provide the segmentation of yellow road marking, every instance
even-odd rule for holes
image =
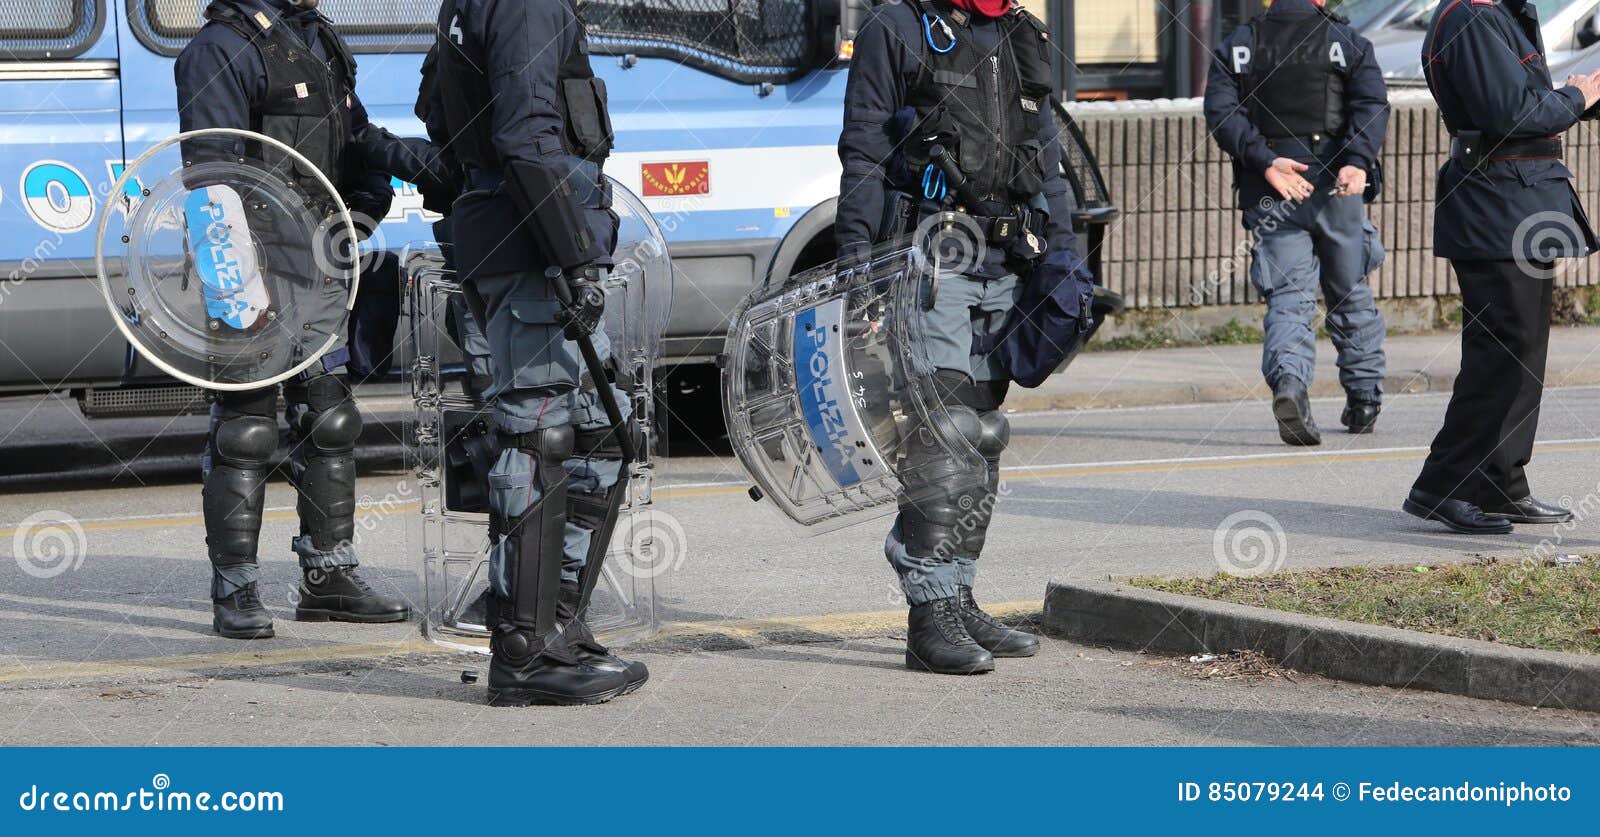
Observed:
[[[237,651],[122,660],[54,663],[0,667],[0,683],[58,680],[72,681],[160,673],[267,667],[278,665],[314,662],[381,658],[443,650],[418,638],[392,643],[345,644],[316,647],[287,648],[263,651]]]
[[[1031,479],[1056,479],[1069,477],[1179,471],[1185,472],[1308,464],[1363,463],[1418,459],[1427,456],[1426,448],[1358,453],[1292,454],[1205,460],[1166,460],[1126,463],[1092,463],[1041,467],[1013,466],[1003,470],[1014,478]],[[79,524],[82,531],[112,531],[203,525],[202,515],[176,515],[136,519],[89,521]],[[748,485],[740,483],[693,486],[666,486],[655,489],[656,496],[676,498],[729,496],[746,494]],[[414,510],[419,501],[411,501],[379,505],[358,510],[358,517],[381,517]],[[1538,445],[1539,451],[1578,452],[1600,450],[1600,442],[1555,442]],[[294,520],[297,513],[290,508],[263,513],[263,521]],[[0,528],[0,538],[11,538],[19,532],[18,527]]]
[[[244,670],[306,663],[375,660],[422,654],[459,653],[417,638],[387,643],[347,644],[252,651],[237,651],[122,660],[48,663],[0,667],[0,684],[63,681],[70,684],[155,674],[194,673],[221,670]],[[658,634],[642,645],[695,637],[716,636],[740,640],[792,640],[795,634],[813,634],[822,637],[844,638],[885,633],[904,628],[906,621],[905,609],[885,611],[854,612],[739,620],[678,622],[666,623]],[[1008,618],[1041,611],[1042,601],[1021,601],[984,605],[991,614]]]

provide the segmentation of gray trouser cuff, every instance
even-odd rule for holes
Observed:
[[[302,570],[308,572],[315,570],[326,570],[336,568],[351,568],[359,566],[353,545],[347,543],[330,550],[316,550],[310,535],[299,535],[292,540],[292,549],[299,558],[299,563]]]

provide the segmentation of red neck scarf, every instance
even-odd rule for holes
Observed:
[[[1013,7],[1013,0],[949,0],[953,5],[969,12],[989,18],[998,18],[1005,15]]]

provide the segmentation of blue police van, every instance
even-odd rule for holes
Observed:
[[[618,143],[607,171],[646,200],[670,239],[679,275],[679,300],[666,348],[670,362],[710,364],[729,313],[771,265],[785,271],[831,258],[831,208],[839,173],[835,154],[845,79],[836,57],[839,0],[597,0],[582,4],[593,33],[594,68],[608,82]],[[177,131],[173,59],[198,27],[206,0],[35,0],[0,4],[0,391],[96,391],[163,382],[133,356],[112,325],[93,277],[97,213],[125,162]],[[358,56],[360,94],[374,121],[401,135],[422,135],[412,112],[422,56],[432,41],[438,0],[323,0],[320,9],[336,22]],[[409,184],[398,184],[395,203],[379,232],[390,250],[431,236],[420,197]]]
[[[594,69],[608,84],[617,144],[607,172],[643,198],[668,236],[678,280],[664,359],[676,368],[666,379],[690,390],[714,388],[714,366],[729,316],[757,281],[818,265],[834,257],[832,230],[840,170],[836,155],[851,34],[872,0],[581,0],[580,9],[590,28]],[[33,0],[0,3],[0,393],[73,392],[89,414],[141,411],[195,402],[135,356],[115,329],[102,301],[94,269],[96,216],[125,163],[178,131],[173,59],[200,25],[207,0]],[[319,9],[334,21],[357,55],[359,93],[374,122],[400,135],[423,135],[413,110],[422,56],[433,41],[438,0],[322,0]],[[430,237],[429,218],[414,187],[397,182],[395,202],[374,239],[393,251]],[[1063,134],[1086,220],[1106,221],[1104,185],[1076,129]]]

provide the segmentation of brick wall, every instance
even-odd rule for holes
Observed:
[[[1124,294],[1132,307],[1147,308],[1254,303],[1259,299],[1247,280],[1249,239],[1240,224],[1230,161],[1208,137],[1198,100],[1075,104],[1071,107],[1100,163],[1114,202],[1124,213],[1109,231],[1103,257],[1108,286]],[[1435,174],[1448,152],[1449,138],[1426,91],[1394,91],[1389,137],[1382,155],[1387,180],[1383,196],[1367,210],[1380,231],[1389,258],[1370,280],[1379,298],[1423,297],[1456,293],[1446,262],[1431,255]],[[1582,123],[1566,136],[1568,164],[1577,175],[1575,185],[1586,208],[1600,207],[1600,140],[1594,123]],[[1557,281],[1562,286],[1600,284],[1600,270],[1592,259],[1567,262]]]

